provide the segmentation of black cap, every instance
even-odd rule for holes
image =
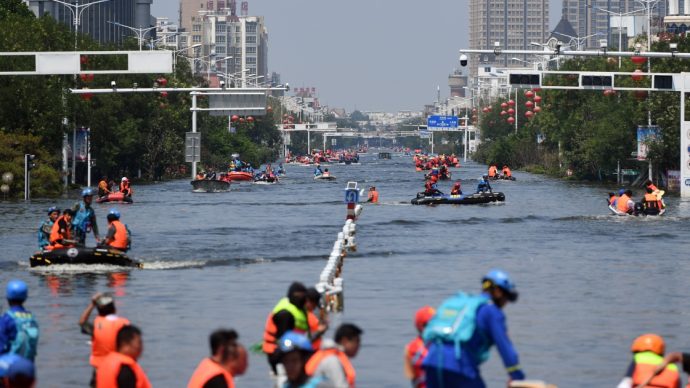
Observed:
[[[321,295],[314,287],[307,289],[307,299],[315,303],[317,303],[320,301]]]

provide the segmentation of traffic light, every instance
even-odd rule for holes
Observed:
[[[586,87],[588,86],[593,87],[612,88],[613,84],[613,76],[602,76],[582,75],[582,86]]]
[[[511,86],[514,86],[530,88],[541,85],[541,78],[539,73],[533,73],[525,74],[527,73],[515,74],[511,73],[509,77],[509,82]]]
[[[25,154],[25,164],[28,172],[36,168],[36,164],[32,163],[31,162],[35,159],[35,155]]]
[[[654,88],[659,89],[674,89],[673,82],[673,76],[671,75],[654,75]]]

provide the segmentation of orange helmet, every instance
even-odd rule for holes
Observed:
[[[663,356],[665,351],[665,345],[663,339],[659,336],[655,334],[646,334],[637,338],[633,343],[631,349],[633,353],[651,351],[658,355]]]
[[[437,176],[432,176],[431,178],[431,182],[437,182],[438,179]]]
[[[429,306],[425,306],[418,310],[415,315],[415,327],[421,332],[429,321],[435,314],[435,309]]]
[[[460,182],[456,182],[454,187],[456,188],[460,188]]]

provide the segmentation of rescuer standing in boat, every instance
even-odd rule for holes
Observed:
[[[87,234],[92,231],[98,243],[100,243],[101,239],[99,235],[95,214],[93,208],[91,207],[94,193],[92,189],[88,188],[82,191],[83,201],[75,204],[72,209],[75,213],[74,217],[72,221],[72,225],[76,235],[75,236],[77,240],[80,244],[84,244]]]

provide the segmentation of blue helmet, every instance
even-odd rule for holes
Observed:
[[[309,339],[304,335],[291,330],[285,333],[278,341],[278,346],[279,350],[283,353],[287,353],[295,350],[311,352],[314,350]]]
[[[625,189],[621,189],[619,192],[619,196],[623,195],[623,193],[624,195],[626,191]]]
[[[28,287],[23,281],[19,280],[13,280],[8,283],[6,290],[6,300],[12,300],[25,301],[28,296]]]
[[[83,190],[81,195],[82,197],[89,196],[93,196],[94,194],[93,190],[91,188],[87,188]]]
[[[116,216],[116,217],[120,218],[121,216],[120,212],[116,209],[111,209],[108,214],[108,215],[112,215],[111,214]]]
[[[56,212],[60,213],[60,209],[56,206],[54,206],[48,209],[47,213],[49,216],[52,212]]]
[[[16,354],[6,354],[0,357],[0,378],[6,377],[11,381],[21,375],[33,380],[35,377],[35,370],[33,362]]]
[[[513,302],[517,300],[518,294],[515,283],[509,275],[505,271],[498,269],[491,270],[483,277],[482,282],[490,282],[494,285],[499,287],[507,292],[509,297],[509,300]],[[486,283],[484,288],[486,288]]]
[[[483,178],[488,178],[488,174],[483,174]]]

